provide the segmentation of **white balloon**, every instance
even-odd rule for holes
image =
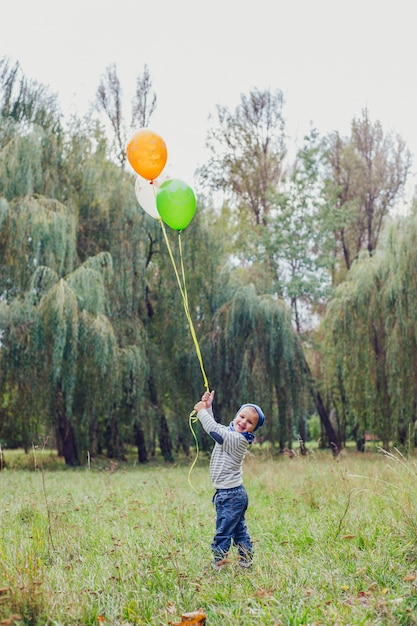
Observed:
[[[157,188],[155,185],[155,181],[150,181],[138,175],[135,182],[135,193],[138,201],[143,210],[156,220],[160,218],[156,205],[156,198]]]
[[[135,193],[138,201],[143,210],[155,219],[161,219],[156,205],[156,196],[158,189],[163,182],[172,178],[166,167],[161,173],[157,179],[150,181],[138,175],[135,182]]]

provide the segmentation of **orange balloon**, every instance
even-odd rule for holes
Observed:
[[[139,129],[132,137],[128,143],[126,148],[128,160],[133,168],[139,175],[148,180],[153,180],[158,177],[164,168],[167,161],[167,150],[165,142],[159,135],[148,129]]]

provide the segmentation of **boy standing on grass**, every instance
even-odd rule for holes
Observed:
[[[253,548],[246,524],[245,515],[248,505],[248,495],[243,485],[242,474],[243,461],[248,449],[255,437],[254,432],[263,425],[265,418],[263,411],[258,405],[250,403],[241,406],[234,419],[228,427],[222,425],[216,422],[213,415],[212,407],[214,396],[214,391],[210,392],[206,391],[199,402],[194,407],[200,422],[205,431],[211,436],[215,443],[210,462],[210,474],[213,485],[216,491],[213,499],[216,509],[216,532],[211,547],[214,559],[212,565],[215,570],[221,569],[224,565],[232,541],[237,547],[240,558],[239,562],[242,567],[249,567],[252,563]]]

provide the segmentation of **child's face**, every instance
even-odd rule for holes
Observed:
[[[235,431],[242,433],[247,432],[253,432],[257,425],[259,418],[257,411],[254,407],[244,407],[236,416],[233,422],[234,427]]]

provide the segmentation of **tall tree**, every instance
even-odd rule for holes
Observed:
[[[134,276],[130,290],[121,289],[128,281],[121,281],[118,275],[107,286],[106,318],[110,319],[122,362],[120,386],[125,390],[118,402],[111,404],[111,411],[103,411],[88,389],[91,384],[94,368],[86,369],[84,377],[77,382],[74,413],[78,421],[85,412],[99,425],[92,424],[89,433],[91,451],[105,447],[108,454],[119,454],[121,438],[129,439],[133,428],[136,434],[141,431],[141,415],[146,415],[144,389],[147,369],[138,303],[142,294],[140,284],[145,248],[139,241],[147,239],[141,228],[142,217],[133,192],[132,177],[124,173],[107,159],[106,140],[99,126],[88,119],[72,119],[56,150],[47,150],[54,136],[55,126],[41,128],[35,125],[31,117],[22,115],[18,122],[13,121],[11,140],[0,153],[0,191],[11,201],[0,200],[0,228],[3,245],[0,250],[1,292],[9,305],[4,308],[4,337],[17,336],[7,330],[12,328],[18,298],[25,300],[44,277],[53,275],[52,285],[75,270],[79,264],[110,250],[117,257],[116,266],[122,277]],[[79,317],[87,337],[93,337],[100,327],[104,332],[106,324],[93,324],[82,309]],[[13,366],[13,359],[8,363],[2,391],[8,393],[11,388],[9,367]],[[0,120],[1,129],[11,124],[10,105]],[[26,432],[34,434],[36,424],[31,428],[31,419],[25,417]],[[37,410],[38,417],[47,416],[53,408],[43,406],[43,411]],[[26,365],[34,369],[35,357],[32,352]],[[37,194],[48,194],[64,201],[65,205],[54,199],[50,200]],[[145,456],[146,441],[141,441],[141,461]],[[8,414],[12,415],[12,409],[16,404],[8,401]],[[74,446],[71,454],[73,463],[78,461]],[[133,408],[129,416],[123,407],[128,404]],[[104,440],[102,433],[104,423],[109,434]],[[141,362],[144,372],[132,371]],[[64,407],[66,393],[64,389],[60,396]],[[88,401],[95,402],[95,410],[87,406]],[[26,414],[21,406],[18,414],[23,418]],[[19,325],[23,338],[25,325]],[[47,396],[46,385],[40,387]],[[27,397],[30,412],[29,394],[18,397]],[[27,345],[33,345],[34,339],[28,340]],[[28,332],[35,325],[28,323]],[[93,356],[94,350],[84,356]],[[35,316],[33,308],[27,308]],[[74,438],[80,434],[74,430]],[[20,371],[28,372],[21,366]],[[44,145],[45,151],[38,149]]]
[[[270,209],[269,190],[276,187],[282,173],[282,164],[286,151],[284,133],[284,121],[282,116],[283,96],[280,90],[274,91],[253,89],[248,96],[242,94],[240,103],[233,112],[223,106],[217,105],[217,117],[207,135],[207,146],[212,155],[207,164],[200,169],[199,174],[202,180],[215,190],[222,190],[232,201],[232,206],[237,208],[243,224],[255,226],[267,223]]]
[[[136,88],[132,103],[131,129],[137,126],[143,128],[148,126],[151,118],[156,109],[157,103],[157,98],[156,93],[152,91],[152,80],[148,66],[145,63],[143,74],[138,76],[136,80]]]
[[[293,434],[300,415],[304,415],[310,403],[308,383],[305,373],[301,347],[297,336],[292,327],[289,311],[283,303],[270,296],[258,296],[252,284],[235,292],[234,296],[217,311],[211,323],[210,332],[204,341],[204,353],[208,362],[213,364],[213,385],[216,390],[216,404],[219,417],[231,416],[243,402],[256,402],[260,404],[269,418],[266,425],[267,439],[274,443],[279,443],[280,450],[292,446]]]
[[[411,164],[411,155],[401,137],[384,133],[380,122],[371,123],[368,112],[364,110],[361,118],[353,118],[350,138],[341,138],[337,132],[331,134],[327,141],[327,157],[330,173],[327,183],[328,206],[330,211],[340,259],[343,265],[342,278],[362,249],[371,254],[375,251],[386,216],[399,198],[407,179]]]
[[[100,81],[97,91],[97,102],[98,106],[105,114],[112,128],[114,140],[114,150],[116,158],[123,168],[126,158],[125,146],[127,137],[124,123],[122,105],[122,87],[117,73],[116,64],[112,63],[107,67]]]
[[[123,95],[121,83],[117,73],[116,63],[108,65],[101,79],[97,90],[96,101],[98,109],[105,113],[107,119],[110,123],[114,140],[113,144],[114,154],[122,169],[126,161],[127,125],[125,121]],[[145,63],[143,74],[137,77],[135,90],[132,102],[130,125],[131,130],[137,123],[142,127],[147,126],[153,113],[156,109],[157,97],[152,90],[152,81],[148,67]]]
[[[313,130],[304,140],[304,145],[298,150],[295,162],[282,181],[279,190],[270,193],[272,208],[268,227],[265,231],[263,237],[265,254],[259,254],[266,266],[272,268],[271,279],[275,291],[280,294],[291,307],[295,326],[299,333],[313,326],[315,318],[321,312],[330,293],[331,281],[331,270],[333,263],[333,240],[327,224],[322,218],[324,207],[324,201],[321,195],[322,153],[322,144],[317,132]]]
[[[1,339],[0,362],[0,405],[2,409],[0,423],[0,440],[6,447],[21,446],[28,452],[32,444],[38,441],[41,436],[45,436],[45,425],[48,421],[48,413],[44,405],[44,388],[39,383],[37,364],[34,356],[32,335],[36,324],[36,317],[32,306],[25,300],[21,298],[16,298],[9,302],[0,298],[0,335]]]
[[[60,176],[59,171],[63,147],[63,131],[60,112],[55,94],[51,94],[48,88],[25,77],[18,63],[12,66],[6,57],[0,60],[0,194],[8,199],[29,194],[42,194],[51,197],[59,197]],[[53,170],[49,165],[54,162]]]
[[[209,132],[207,144],[213,155],[207,165],[199,170],[201,180],[207,182],[213,190],[224,192],[228,204],[223,205],[222,216],[227,222],[230,234],[230,255],[234,265],[239,262],[242,275],[256,284],[258,293],[267,293],[279,298],[287,297],[292,306],[295,324],[301,331],[300,306],[303,301],[316,306],[324,296],[315,278],[320,271],[324,277],[331,263],[328,251],[319,251],[319,245],[326,241],[326,228],[316,226],[320,205],[317,182],[319,150],[317,137],[312,132],[310,144],[299,153],[299,161],[286,180],[284,162],[286,151],[282,111],[283,97],[281,92],[253,90],[248,97],[242,96],[240,104],[232,114],[225,106],[217,109],[218,121]],[[318,411],[324,424],[329,440],[338,448],[338,438],[331,427],[324,404],[304,359],[303,370],[310,381]]]
[[[1,138],[0,147],[6,143],[14,133],[14,124],[22,124],[22,128],[27,128],[29,124],[49,129],[57,130],[60,124],[61,114],[58,106],[56,94],[51,93],[47,87],[33,80],[28,79],[23,73],[20,64],[17,62],[12,65],[8,57],[3,57],[0,61],[0,100]]]
[[[328,307],[325,323],[328,352],[328,382],[333,385],[333,394],[338,410],[346,414],[350,427],[357,435],[358,444],[362,442],[366,430],[378,433],[388,450],[391,444],[405,445],[417,419],[415,396],[416,386],[414,368],[417,352],[415,314],[416,223],[413,217],[388,227],[386,234],[372,257],[364,256],[354,263],[345,282],[338,287]]]

